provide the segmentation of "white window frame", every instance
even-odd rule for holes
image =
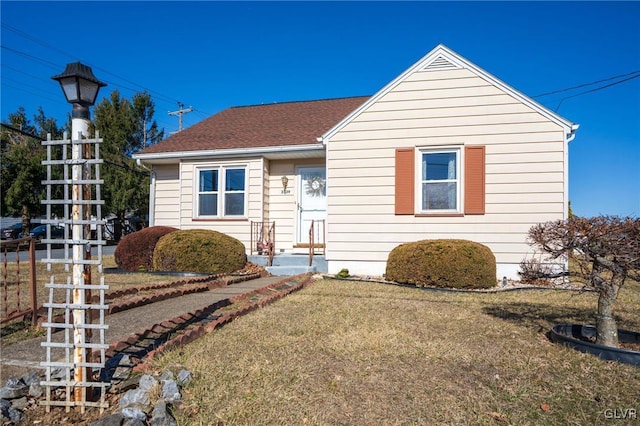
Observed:
[[[463,180],[463,150],[461,146],[444,146],[440,147],[421,147],[416,150],[415,171],[415,211],[421,214],[456,214],[462,212],[463,194],[463,188],[462,184]],[[423,209],[423,183],[427,182],[422,180],[422,160],[424,154],[443,154],[454,153],[456,156],[456,179],[436,180],[428,182],[435,183],[452,182],[456,182],[456,209]]]
[[[238,219],[247,218],[248,200],[248,167],[244,164],[237,165],[233,164],[228,165],[195,167],[196,178],[193,205],[194,205],[193,214],[194,219]],[[240,169],[244,171],[244,189],[241,191],[226,191],[226,172],[229,170],[237,170]],[[244,195],[243,200],[243,212],[239,215],[229,215],[225,214],[226,202],[226,194],[242,193]],[[201,192],[200,187],[201,171],[218,171],[218,186],[215,191],[207,192]],[[217,198],[216,215],[200,215],[200,194],[217,194]]]

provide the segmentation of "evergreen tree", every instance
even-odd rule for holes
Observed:
[[[162,140],[164,136],[164,130],[160,130],[157,123],[154,119],[155,107],[153,101],[148,93],[144,92],[135,94],[132,101],[132,105],[134,112],[135,120],[134,127],[134,131],[127,152],[128,157],[141,150]]]
[[[153,119],[154,105],[148,93],[139,93],[134,96],[132,101],[122,98],[118,90],[114,90],[109,97],[102,100],[94,109],[95,127],[104,141],[101,147],[101,155],[105,163],[102,168],[101,177],[105,180],[102,193],[105,201],[105,210],[116,214],[120,220],[124,220],[127,210],[134,210],[143,215],[148,212],[149,186],[149,172],[138,167],[135,161],[130,158],[132,154],[151,144],[158,142],[162,137],[164,132],[158,129],[158,125]]]
[[[44,213],[45,207],[39,202],[46,196],[41,181],[46,178],[45,167],[41,165],[41,161],[45,159],[45,149],[40,142],[50,133],[53,139],[62,137],[62,131],[58,126],[55,119],[47,117],[41,107],[34,117],[34,124],[28,119],[24,108],[20,107],[16,113],[10,113],[3,129],[1,139],[0,190],[2,194],[1,207],[3,212],[22,215],[24,233],[29,232],[31,216]]]

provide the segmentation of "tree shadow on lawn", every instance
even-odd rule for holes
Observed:
[[[595,324],[595,309],[571,307],[564,307],[548,304],[540,304],[521,302],[515,302],[511,303],[502,303],[482,308],[483,313],[502,319],[515,324],[541,332],[546,332],[555,324],[560,323],[591,324]]]

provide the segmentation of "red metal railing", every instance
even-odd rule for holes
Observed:
[[[312,266],[313,258],[315,251],[316,247],[322,249],[322,255],[326,254],[325,253],[325,220],[312,220],[309,231],[309,266]],[[317,244],[316,241],[320,241]],[[318,224],[316,227],[316,223]]]
[[[35,252],[35,240],[32,238],[22,238],[13,240],[0,241],[0,249],[2,253],[3,260],[2,283],[2,303],[0,323],[2,324],[21,317],[25,318],[30,315],[32,325],[37,325],[37,314],[38,308],[37,304],[36,281]],[[22,297],[21,290],[23,283],[20,272],[21,265],[19,253],[28,245],[29,258],[28,262],[29,274],[27,289],[29,293],[29,303],[23,302]],[[9,272],[9,255],[15,255],[11,263],[15,265],[15,271]]]
[[[251,221],[251,239],[250,243],[251,247],[251,254],[256,253],[260,255],[265,254],[268,256],[268,266],[272,266],[273,258],[275,254],[275,222],[255,222]]]

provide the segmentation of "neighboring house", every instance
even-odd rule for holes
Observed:
[[[135,155],[137,159],[153,166],[150,224],[172,226],[182,229],[201,228],[214,229],[238,238],[246,245],[248,254],[254,251],[257,237],[249,222],[274,222],[276,252],[291,253],[308,248],[311,221],[326,220],[326,230],[316,221],[317,239],[325,243],[328,272],[335,273],[346,267],[352,274],[383,275],[390,250],[402,243],[424,239],[451,238],[472,240],[487,245],[496,256],[499,277],[517,278],[519,262],[533,254],[526,242],[528,229],[536,223],[568,217],[568,144],[578,126],[555,114],[452,51],[441,44],[373,96],[229,108]]]

